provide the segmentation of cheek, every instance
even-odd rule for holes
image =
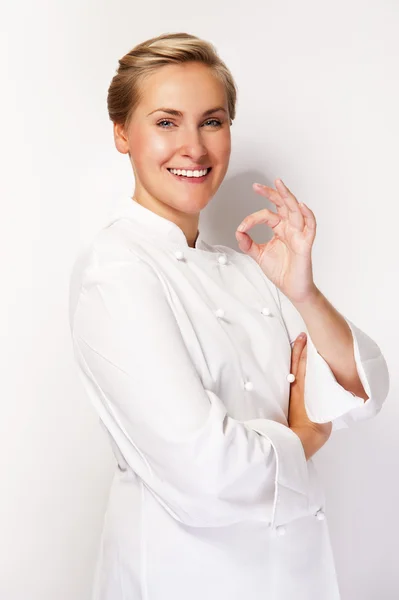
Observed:
[[[132,145],[131,153],[134,159],[135,164],[140,168],[147,168],[151,165],[153,166],[168,160],[171,149],[171,143],[166,136],[162,136],[154,132],[148,132],[148,131],[140,135],[136,135],[132,138],[134,141]]]
[[[169,156],[171,150],[173,150],[172,145],[172,138],[168,138],[167,136],[158,134],[156,131],[152,131],[151,133],[147,134],[145,142],[145,153],[149,161],[159,163],[168,160]]]
[[[231,150],[231,140],[230,131],[228,130],[225,135],[219,137],[215,140],[213,145],[212,152],[223,160],[227,160],[230,156]]]

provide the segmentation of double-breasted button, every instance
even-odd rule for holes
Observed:
[[[226,255],[220,255],[218,258],[218,262],[221,264],[225,264],[227,263],[227,259]]]
[[[250,381],[246,381],[244,384],[244,386],[245,390],[249,391],[253,390],[253,386],[254,387],[252,382]]]
[[[272,314],[269,308],[267,307],[263,307],[261,310],[261,314],[265,316],[271,316]]]
[[[177,259],[178,260],[182,260],[184,257],[184,253],[182,251],[178,250],[176,251],[175,252],[175,256]]]
[[[319,509],[315,515],[318,520],[324,520],[325,518],[325,514],[323,510],[324,509]]]
[[[295,375],[291,373],[288,375],[287,376],[287,381],[291,383],[295,381]]]
[[[281,525],[276,527],[276,533],[278,536],[282,536],[286,534],[286,527],[283,525]]]
[[[225,316],[225,312],[222,308],[218,308],[215,312],[216,317],[219,318],[223,318]]]

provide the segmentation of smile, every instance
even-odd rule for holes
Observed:
[[[213,168],[209,168],[206,174],[202,176],[196,177],[197,176],[192,176],[178,175],[173,173],[168,169],[167,168],[168,171],[171,175],[173,177],[180,182],[194,184],[201,183],[205,181],[209,175],[212,169]]]

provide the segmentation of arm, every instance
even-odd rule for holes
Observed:
[[[223,403],[213,390],[204,388],[184,342],[179,326],[179,301],[151,266],[132,253],[128,257],[116,258],[105,263],[96,256],[85,270],[76,306],[71,307],[70,319],[74,350],[85,389],[100,417],[130,468],[136,472],[147,488],[174,518],[190,526],[221,526],[246,520],[270,523],[275,526],[305,515],[309,512],[307,461],[299,436],[282,424],[265,418],[242,422],[230,418]]]
[[[333,430],[349,427],[356,422],[377,416],[388,394],[390,381],[386,362],[377,343],[345,317],[340,315],[321,295],[310,304],[296,307],[274,286],[282,317],[286,327],[291,345],[302,330],[308,333],[308,344],[305,386],[305,406],[309,417],[313,422],[320,423],[332,421]],[[351,332],[351,345],[348,344],[346,327],[342,323],[343,318]],[[358,377],[353,374],[353,357]],[[357,381],[357,377],[361,381],[361,388]]]
[[[266,197],[277,206],[277,213],[265,209],[256,212],[246,218],[236,233],[240,248],[256,268],[258,274],[274,288],[280,300],[280,309],[291,343],[302,330],[308,333],[308,345],[304,402],[309,419],[317,423],[333,422],[333,429],[349,426],[353,422],[374,416],[379,412],[389,390],[389,376],[386,363],[376,343],[348,320],[341,316],[316,289],[313,279],[311,251],[316,233],[316,221],[314,213],[303,203],[298,203],[297,199],[282,181],[277,179],[275,189],[255,183],[255,191]],[[275,232],[272,240],[264,244],[255,243],[245,231],[258,222],[267,223]],[[296,307],[289,301],[289,297],[296,299]],[[353,350],[348,331],[348,326],[352,335]],[[284,292],[279,290],[277,282]]]
[[[340,314],[321,292],[315,287],[314,294],[305,302],[293,304],[303,319],[310,336],[317,351],[326,361],[339,384],[355,396],[367,400],[368,396],[363,386],[358,373],[355,360],[352,333],[350,328],[344,317]]]

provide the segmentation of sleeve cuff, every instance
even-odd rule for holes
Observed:
[[[355,359],[358,375],[368,396],[366,401],[343,388],[337,381],[332,371],[327,363],[317,351],[309,335],[308,338],[308,347],[304,399],[306,410],[309,417],[313,422],[320,423],[332,421],[332,431],[345,428],[358,421],[364,420],[375,416],[380,410],[389,390],[389,375],[386,362],[378,346],[373,340],[346,318],[345,319],[352,332]]]
[[[309,480],[308,467],[304,450],[301,440],[289,427],[276,421],[263,419],[255,419],[242,422],[245,426],[264,436],[271,442],[276,458],[275,491],[271,526],[275,527],[309,514]]]

